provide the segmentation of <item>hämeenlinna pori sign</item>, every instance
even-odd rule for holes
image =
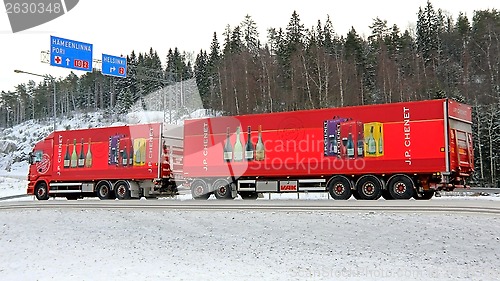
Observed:
[[[23,31],[45,23],[57,18],[71,10],[78,4],[79,0],[4,0],[5,9],[9,19],[13,33]],[[50,65],[77,70],[88,71],[92,71],[93,53],[93,44],[52,36],[50,38]],[[102,54],[102,74],[119,77],[126,77],[127,65],[126,58]]]
[[[78,70],[88,71],[92,71],[92,54],[93,48],[92,44],[51,36],[50,39],[51,44],[50,47],[50,65]]]

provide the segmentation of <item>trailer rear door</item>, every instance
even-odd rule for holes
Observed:
[[[454,101],[448,101],[448,108],[449,140],[449,159],[450,171],[458,172],[459,175],[464,176],[468,176],[472,173],[474,166],[472,136],[472,125],[471,107]]]

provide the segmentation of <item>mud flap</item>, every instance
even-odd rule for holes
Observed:
[[[231,196],[232,198],[236,198],[237,196],[237,188],[236,184],[232,183],[231,184]]]

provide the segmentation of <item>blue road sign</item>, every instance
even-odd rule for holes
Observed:
[[[101,71],[103,75],[106,75],[120,77],[126,78],[127,68],[127,60],[126,58],[102,54],[102,69]]]
[[[92,71],[92,54],[93,48],[92,44],[85,43],[62,38],[51,36],[50,39],[51,43],[50,48],[50,65],[78,70],[88,71]]]

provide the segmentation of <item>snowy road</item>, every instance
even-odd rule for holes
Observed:
[[[483,201],[475,200],[429,200],[425,201],[407,200],[378,200],[374,201],[352,200],[343,201],[323,200],[257,200],[253,201],[241,200],[210,200],[206,201],[169,199],[155,200],[109,200],[87,199],[74,201],[60,200],[36,201],[21,201],[5,202],[0,205],[0,210],[25,209],[100,209],[116,210],[120,209],[143,210],[150,210],[154,209],[167,210],[230,211],[239,211],[243,210],[252,211],[293,211],[297,212],[318,211],[355,212],[361,211],[384,212],[420,212],[443,213],[447,214],[456,213],[500,214],[500,200]]]
[[[60,205],[53,209],[36,207],[27,209],[0,209],[0,280],[289,280],[498,280],[500,269],[497,262],[500,258],[500,216],[489,214],[466,214],[453,211],[437,213],[355,210],[347,211],[223,210],[183,210],[150,208],[109,208],[126,204],[147,206],[157,204],[174,206],[189,205],[192,200],[186,201],[165,200],[105,201],[108,207],[86,208],[84,202],[101,203],[93,200],[64,201],[50,200],[41,203]],[[387,204],[411,205],[462,206],[489,208],[498,207],[500,201],[448,199],[423,202],[411,201],[400,202],[362,201],[288,200],[277,204],[310,206],[319,205],[388,206]],[[264,204],[258,201],[248,203],[240,200],[224,202],[225,205]],[[1,206],[35,202],[1,202]],[[220,201],[210,200],[202,204],[219,205]],[[60,206],[73,205],[69,210]],[[274,205],[275,201],[263,205]]]

